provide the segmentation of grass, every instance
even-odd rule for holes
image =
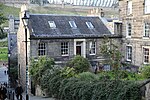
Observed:
[[[75,11],[77,10],[74,8],[68,8],[54,7],[42,7],[38,6],[36,7],[30,8],[30,12],[33,13],[46,14],[62,14],[75,15],[87,15],[87,11],[81,11],[83,10],[79,11]]]
[[[0,61],[8,61],[8,48],[6,47],[0,47]]]
[[[13,7],[4,5],[2,7],[2,13],[7,17],[9,17],[9,15],[14,15],[12,16],[18,17],[19,16],[20,8]]]

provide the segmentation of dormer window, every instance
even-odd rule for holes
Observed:
[[[95,28],[94,27],[91,22],[86,22],[87,27],[91,29]]]
[[[50,28],[56,28],[56,25],[54,21],[48,21]]]
[[[76,23],[73,21],[69,21],[69,23],[72,29],[73,28],[77,28]]]

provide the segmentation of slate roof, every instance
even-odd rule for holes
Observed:
[[[107,28],[103,23],[99,17],[77,16],[58,15],[53,15],[39,14],[32,14],[30,15],[29,28],[31,32],[31,38],[81,38],[96,37],[100,37],[106,34],[110,35],[111,34],[109,30]],[[48,21],[54,21],[56,25],[56,28],[50,28]],[[76,29],[71,27],[69,23],[69,21],[74,21],[76,23],[77,27]],[[86,22],[91,22],[93,24],[94,28],[95,29],[89,29],[86,24]]]

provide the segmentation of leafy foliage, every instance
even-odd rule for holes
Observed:
[[[0,43],[0,47],[8,47],[8,42],[6,41],[1,41]]]
[[[48,95],[53,96],[58,98],[60,96],[58,96],[60,85],[63,79],[73,77],[75,74],[74,69],[69,67],[59,68],[61,67],[53,67],[53,68],[46,70],[47,71],[43,74],[45,75],[42,75],[41,82],[41,87],[42,89],[47,91]]]
[[[0,4],[0,25],[4,23],[6,21],[6,17],[4,16],[2,12],[3,8],[3,4],[1,2]]]
[[[81,80],[85,80],[89,81],[98,80],[98,79],[97,75],[94,74],[90,72],[82,72],[84,73],[80,73],[77,75],[77,79],[78,78]]]
[[[106,64],[108,64],[112,66],[114,70],[118,70],[121,64],[121,60],[120,62],[122,56],[120,50],[119,51],[119,47],[116,43],[115,45],[115,41],[112,40],[114,39],[110,39],[107,37],[105,37],[103,41],[101,42],[103,42],[100,47],[102,49],[100,51],[102,52],[100,52],[102,56],[106,59],[103,63]]]
[[[150,78],[150,65],[146,65],[140,69],[141,73],[143,76],[143,77],[147,79]]]
[[[35,61],[33,58],[31,61],[31,65],[29,66],[31,66],[29,71],[31,76],[32,76],[32,77],[34,81],[33,82],[40,85],[40,80],[42,76],[47,69],[51,69],[53,66],[55,64],[53,59],[49,58],[48,58],[44,56],[45,57],[40,57],[39,56],[38,61]]]
[[[81,56],[78,55],[76,56],[70,61],[68,65],[69,67],[73,67],[74,68],[76,73],[79,73],[84,72],[89,70],[90,66],[90,65],[89,61],[85,58]]]
[[[130,81],[122,81],[116,80],[118,81],[113,80],[97,81],[82,81],[79,79],[73,78],[69,78],[71,79],[64,79],[60,87],[60,91],[59,93],[61,100],[141,100],[141,95],[140,90],[137,83]]]
[[[140,75],[136,73],[126,71],[120,70],[119,69],[117,73],[120,80],[135,80],[133,81],[139,80],[143,80],[143,77]],[[106,80],[115,80],[116,74],[115,76],[116,72],[115,74],[116,71],[112,71],[114,70],[110,71],[103,71],[98,74],[98,79],[101,80],[105,79]]]
[[[101,45],[100,46],[100,53],[104,58],[105,60],[101,63],[105,64],[109,64],[112,68],[115,72],[116,70],[115,74],[116,72],[115,76],[115,79],[119,79],[118,74],[117,75],[120,65],[121,67],[121,61],[122,57],[121,52],[119,48],[119,45],[117,45],[117,42],[112,39],[110,39],[110,38],[106,36],[105,38],[104,36],[104,40],[103,40]]]
[[[7,34],[3,32],[2,26],[1,25],[7,20],[5,16],[4,16],[2,12],[3,6],[0,2],[0,39],[2,39],[7,36]]]

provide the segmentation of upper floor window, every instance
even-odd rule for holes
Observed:
[[[146,14],[150,13],[150,0],[145,0],[145,14]]]
[[[89,44],[89,49],[90,55],[95,55],[96,53],[96,42],[95,41],[91,41]]]
[[[145,23],[144,26],[144,37],[149,37],[150,33],[150,23]]]
[[[73,28],[77,28],[76,23],[73,21],[69,21],[69,23],[72,29]]]
[[[45,55],[46,53],[46,47],[45,43],[39,43],[38,48],[38,55],[41,56]]]
[[[56,28],[56,25],[54,21],[48,21],[50,28]]]
[[[132,29],[131,23],[128,23],[127,26],[127,37],[131,37]]]
[[[67,56],[69,53],[69,43],[67,42],[62,42],[61,45],[61,55]]]
[[[127,13],[128,15],[132,14],[132,1],[130,0],[128,1],[127,2]]]
[[[149,48],[143,48],[143,60],[144,64],[148,64],[149,62]]]
[[[87,27],[91,29],[95,28],[94,27],[91,22],[86,22]]]
[[[122,23],[116,23],[118,22],[114,23],[114,33],[117,34],[121,34],[122,32]]]
[[[132,46],[127,46],[126,49],[127,50],[126,53],[126,60],[128,61],[132,61]]]

